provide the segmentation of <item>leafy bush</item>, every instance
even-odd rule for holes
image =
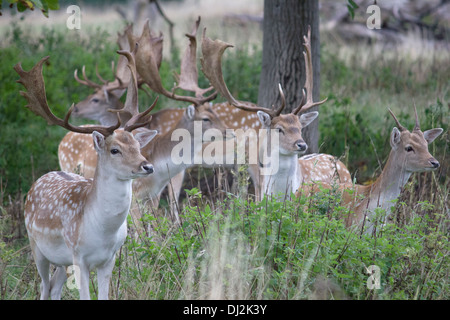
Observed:
[[[405,229],[391,224],[373,234],[364,234],[359,230],[346,230],[341,218],[348,214],[348,210],[340,205],[338,194],[323,192],[312,198],[280,202],[269,198],[257,203],[230,195],[225,199],[216,203],[204,198],[198,189],[188,190],[187,206],[183,210],[181,227],[175,227],[167,217],[155,218],[153,214],[145,215],[144,220],[149,223],[151,232],[127,242],[115,270],[114,281],[123,289],[116,298],[147,299],[382,299],[445,299],[449,297],[448,284],[437,280],[448,277],[449,249],[445,226],[448,221],[444,216],[438,224],[428,215],[440,211],[428,203],[423,204],[428,214],[422,215],[415,213],[412,223]],[[371,286],[370,265],[379,269],[379,288]]]

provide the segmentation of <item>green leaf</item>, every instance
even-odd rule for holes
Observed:
[[[352,0],[348,0],[349,4],[355,9],[357,9],[360,7]]]
[[[48,8],[51,10],[57,10],[59,9],[59,5],[58,0],[43,0],[48,4]]]
[[[354,19],[354,10],[351,6],[347,5],[348,10],[351,16],[352,20]]]
[[[37,8],[41,10],[45,9],[44,8],[42,2],[39,0],[31,0],[31,1],[34,5]]]
[[[360,7],[352,0],[348,0],[348,2],[347,7],[353,21],[355,13],[355,9],[357,9]]]

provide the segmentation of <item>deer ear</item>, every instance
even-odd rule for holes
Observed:
[[[397,146],[400,142],[401,133],[398,129],[397,127],[394,127],[391,134],[390,138],[390,142],[391,146],[394,150],[398,147]]]
[[[312,112],[306,113],[301,115],[300,118],[300,122],[303,128],[307,126],[314,120],[318,117],[319,113],[320,112],[314,111]]]
[[[188,119],[193,120],[195,115],[195,111],[196,111],[194,106],[193,105],[189,105],[186,111],[186,112]]]
[[[424,132],[423,133],[424,137],[428,144],[432,143],[443,131],[443,129],[441,128],[434,128],[436,129],[431,129]]]
[[[158,133],[158,131],[156,130],[149,130],[144,128],[140,128],[135,131],[139,131],[135,134],[135,138],[139,143],[141,148],[142,148],[150,142]]]
[[[261,111],[258,111],[257,114],[260,121],[264,128],[265,127],[270,127],[271,123],[271,119],[270,115],[265,112]]]
[[[116,90],[111,90],[113,91],[109,92],[118,98],[120,98],[126,91],[126,89],[114,89]]]
[[[97,152],[98,152],[102,151],[105,147],[106,143],[105,142],[105,136],[102,134],[96,131],[92,131],[94,132],[92,133],[94,146]]]

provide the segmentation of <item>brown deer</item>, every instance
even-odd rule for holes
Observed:
[[[116,125],[80,127],[71,125],[68,121],[74,105],[69,110],[64,119],[57,118],[51,111],[47,103],[45,88],[42,72],[42,65],[49,57],[42,58],[29,72],[24,71],[19,63],[14,68],[21,78],[17,81],[26,87],[27,92],[20,92],[28,101],[27,107],[37,115],[43,118],[51,125],[57,125],[74,132],[92,135],[94,146],[98,156],[97,165],[94,177],[90,180],[72,173],[60,172],[50,172],[38,179],[27,194],[24,213],[26,226],[34,259],[41,278],[41,299],[60,299],[63,285],[67,278],[65,267],[72,266],[75,270],[75,278],[78,285],[81,299],[89,299],[89,277],[91,269],[97,269],[99,294],[98,299],[108,299],[109,284],[115,262],[115,254],[124,242],[127,234],[126,218],[131,205],[132,193],[132,179],[149,176],[153,171],[153,167],[139,151],[157,134],[144,128],[152,118],[149,114],[156,102],[147,110],[141,113],[137,113],[137,88],[134,56],[129,52],[120,52],[127,56],[132,77],[128,91],[124,112],[133,111],[128,122],[121,129],[119,116]],[[49,279],[49,264],[57,266],[53,276]]]
[[[224,81],[221,68],[221,61],[224,51],[233,45],[217,40],[213,41],[205,35],[206,28],[203,33],[202,48],[203,57],[201,60],[203,72],[217,91],[227,100],[229,104],[250,114],[256,114],[260,122],[258,127],[251,125],[268,133],[259,138],[258,163],[250,165],[250,172],[259,190],[260,199],[267,195],[280,193],[289,195],[301,187],[302,183],[314,180],[320,181],[331,182],[336,179],[342,182],[350,182],[351,178],[347,169],[342,162],[329,155],[321,154],[298,159],[298,156],[306,152],[307,146],[301,135],[301,130],[313,121],[319,114],[315,111],[298,116],[301,111],[303,112],[326,101],[314,102],[312,98],[313,85],[310,40],[310,29],[304,38],[306,74],[305,84],[303,92],[303,102],[289,114],[281,114],[285,104],[284,93],[279,86],[282,104],[274,109],[263,108],[252,103],[238,101],[230,93]],[[273,134],[279,135],[278,156],[279,161],[277,165],[261,174],[264,165],[268,162],[265,158],[268,151],[268,141]]]
[[[339,190],[342,194],[342,198],[341,203],[350,209],[350,215],[345,220],[347,227],[356,226],[366,226],[365,232],[370,233],[373,231],[376,224],[374,212],[376,208],[383,208],[386,212],[386,216],[389,218],[392,202],[397,199],[412,173],[436,170],[439,166],[439,162],[428,152],[428,145],[434,141],[444,130],[440,128],[431,129],[424,132],[421,131],[416,108],[415,109],[415,126],[411,132],[402,126],[391,110],[389,111],[397,125],[391,132],[390,139],[391,150],[387,161],[380,175],[375,182],[369,185],[363,185],[343,183],[339,185]],[[320,188],[316,185],[312,185],[311,189],[306,188],[297,194],[297,196],[318,191]],[[327,189],[333,188],[328,184],[319,183]]]

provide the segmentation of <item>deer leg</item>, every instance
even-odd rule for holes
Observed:
[[[59,300],[61,299],[62,289],[65,282],[67,278],[66,270],[64,266],[58,266],[56,270],[51,278],[50,283],[50,295],[52,300]]]
[[[259,168],[258,164],[249,164],[248,169],[248,171],[253,182],[255,191],[255,201],[259,201],[262,200],[261,193],[260,195],[261,189],[261,185],[260,187],[261,182],[261,178],[259,172]]]
[[[41,292],[40,299],[43,300],[47,300],[49,296],[50,291],[49,270],[50,263],[48,259],[44,256],[37,246],[33,239],[30,236],[30,246],[31,246],[34,258],[41,280],[40,288]]]
[[[177,223],[180,223],[178,208],[179,204],[179,198],[184,179],[185,172],[184,170],[178,174],[171,179],[169,184],[168,187],[168,191],[171,210],[173,213],[175,217]]]
[[[141,209],[142,204],[137,201],[134,201],[130,209],[129,213],[132,219],[132,224],[133,226],[135,239],[138,239],[140,234],[144,232],[144,228],[143,223],[141,219],[142,218]]]
[[[98,299],[101,300],[108,300],[109,289],[110,281],[112,274],[113,268],[115,264],[115,253],[112,258],[100,267],[99,266],[97,270],[98,286]]]
[[[80,300],[90,300],[89,281],[89,276],[90,274],[88,266],[84,263],[83,264],[82,259],[75,257],[74,256],[73,263],[74,266],[78,266],[79,270],[79,274],[80,280],[79,278],[80,289],[79,287]]]

